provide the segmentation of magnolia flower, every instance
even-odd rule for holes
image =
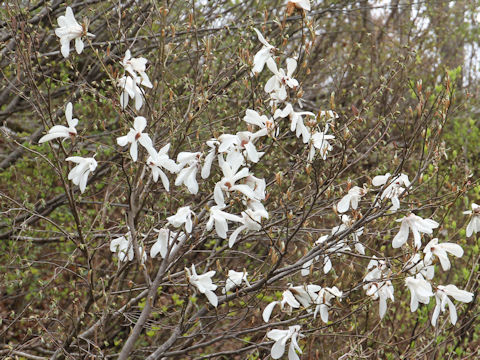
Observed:
[[[221,153],[233,151],[245,151],[247,159],[252,162],[257,163],[262,155],[265,153],[261,152],[258,152],[253,142],[258,136],[258,132],[254,134],[248,131],[239,132],[235,135],[229,134],[223,134],[219,137],[220,145],[218,151]]]
[[[273,119],[269,118],[265,115],[260,115],[256,110],[247,109],[246,114],[243,119],[246,123],[260,127],[261,129],[256,133],[258,137],[266,135],[275,128],[275,124]]]
[[[110,244],[110,251],[116,253],[118,258],[120,262],[124,262],[133,260],[134,254],[133,244],[130,232],[129,231],[126,235],[112,240]],[[142,257],[141,261],[143,265],[147,259],[147,254],[143,250],[143,249],[140,245],[138,249],[139,253]]]
[[[210,217],[206,225],[206,228],[209,232],[215,224],[215,229],[218,236],[224,239],[227,237],[228,227],[227,219],[228,220],[241,223],[243,220],[239,216],[235,215],[222,211],[226,207],[223,203],[222,205],[215,205],[209,209]]]
[[[439,225],[436,221],[429,219],[424,219],[412,213],[400,219],[394,220],[397,222],[401,222],[401,226],[399,231],[392,241],[392,248],[399,248],[407,241],[409,233],[409,229],[411,230],[414,236],[414,240],[415,246],[418,250],[421,246],[421,238],[420,233],[433,234],[433,229],[438,227]]]
[[[177,228],[185,224],[185,229],[187,233],[191,233],[193,224],[192,221],[192,215],[194,215],[193,211],[191,210],[189,206],[184,206],[186,207],[181,207],[178,209],[176,214],[171,216],[167,218],[168,223]]]
[[[282,357],[285,351],[285,347],[288,340],[290,339],[290,344],[288,354],[288,360],[300,360],[296,352],[296,349],[301,355],[302,351],[297,342],[297,338],[301,338],[304,336],[300,332],[300,325],[296,325],[294,326],[290,326],[288,330],[284,330],[274,329],[267,332],[267,337],[275,341],[274,345],[272,346],[271,353],[271,357],[274,359],[278,359]]]
[[[328,323],[328,318],[329,316],[328,311],[331,306],[331,301],[336,297],[341,299],[342,292],[335,286],[331,288],[326,287],[321,289],[315,301],[316,306],[314,314],[315,319],[317,314],[319,311],[321,318],[324,323]]]
[[[387,309],[387,299],[394,301],[394,288],[390,280],[385,280],[386,277],[390,275],[390,270],[384,260],[377,259],[374,257],[369,263],[367,268],[371,271],[365,275],[364,280],[366,283],[363,287],[367,295],[372,297],[373,301],[379,299],[379,313],[381,320],[384,316]]]
[[[471,208],[472,206],[472,210],[464,211],[463,214],[468,215],[472,215],[471,219],[467,226],[466,231],[466,236],[469,237],[474,233],[476,233],[480,231],[480,206],[474,203],[472,203]]]
[[[130,231],[126,235],[112,240],[110,244],[110,251],[117,254],[117,256],[120,262],[131,261],[134,257],[134,253]]]
[[[457,320],[457,312],[454,303],[450,300],[448,296],[452,296],[455,300],[467,303],[473,301],[474,294],[470,292],[463,290],[458,289],[455,285],[449,285],[445,286],[439,285],[435,294],[436,305],[432,317],[431,322],[432,326],[436,326],[436,324],[440,311],[445,312],[445,305],[448,305],[450,314],[450,320],[453,326],[455,325]]]
[[[162,258],[166,258],[168,251],[172,252],[176,247],[175,241],[178,236],[178,241],[181,242],[185,239],[186,235],[182,233],[179,234],[168,229],[163,228],[159,230],[155,229],[153,230],[158,233],[157,241],[155,243],[151,248],[150,253],[151,258],[156,257],[159,253]]]
[[[206,157],[205,156],[204,164],[201,171],[201,175],[202,179],[206,179],[210,176],[211,168],[212,165],[215,158],[215,155],[217,151],[217,149],[219,145],[219,141],[215,139],[212,139],[205,142],[210,149]]]
[[[451,266],[450,262],[448,258],[447,252],[457,257],[462,257],[464,252],[460,245],[446,242],[447,243],[438,243],[438,238],[434,238],[426,245],[423,251],[425,254],[425,262],[429,262],[433,256],[437,256],[440,261],[442,267],[444,271],[449,270]]]
[[[238,236],[241,232],[246,230],[249,231],[258,231],[262,229],[261,222],[261,218],[268,218],[268,213],[265,211],[248,209],[242,212],[242,225],[237,228],[231,235],[229,239],[229,247],[232,248],[236,241]]]
[[[325,252],[334,253],[340,251],[347,251],[351,249],[341,241],[340,242],[331,247],[327,248]],[[314,261],[319,261],[320,255],[306,262],[302,265],[301,276],[305,276],[309,275],[310,271],[309,269],[311,265],[312,265]],[[326,275],[332,268],[332,264],[330,258],[327,254],[323,254],[323,271]],[[329,237],[329,235],[322,235],[315,243],[315,245],[320,245],[324,243]]]
[[[295,131],[298,138],[302,135],[303,142],[307,144],[311,137],[311,133],[309,129],[305,125],[303,120],[303,116],[315,116],[315,114],[311,112],[298,112],[294,111],[292,105],[288,102],[283,110],[277,109],[274,114],[274,118],[276,119],[280,117],[282,118],[289,117],[291,124],[290,129],[292,132]]]
[[[429,282],[424,279],[419,277],[415,278],[411,277],[407,277],[405,280],[406,285],[410,291],[411,295],[411,303],[410,301],[411,312],[415,312],[417,310],[419,303],[428,304],[430,300],[430,297],[434,296],[431,285]]]
[[[392,206],[389,210],[395,211],[399,209],[400,205],[399,197],[406,189],[402,186],[410,187],[410,182],[408,176],[402,173],[398,175],[393,178],[388,186],[382,191],[381,199],[388,198],[392,200]],[[386,184],[392,174],[388,173],[387,174],[375,176],[372,180],[372,186],[382,186]]]
[[[289,288],[290,292],[294,294],[295,298],[300,302],[300,304],[310,312],[309,307],[316,302],[315,301],[319,294],[318,294],[322,289],[320,285],[308,284],[310,285],[292,286]]]
[[[175,185],[178,186],[184,184],[188,189],[191,194],[197,194],[198,190],[198,183],[196,179],[196,175],[200,164],[199,164],[201,156],[200,152],[193,153],[189,152],[180,152],[177,157],[178,166],[180,170],[175,181]]]
[[[95,36],[87,31],[85,26],[85,30],[82,25],[78,24],[75,18],[71,6],[66,8],[65,16],[59,16],[57,19],[59,27],[55,29],[55,34],[60,38],[61,50],[62,55],[66,58],[69,56],[70,46],[70,42],[75,39],[75,48],[78,54],[82,53],[84,46],[82,39],[83,35],[94,37]]]
[[[250,285],[247,278],[248,274],[248,273],[244,271],[242,272],[238,272],[233,270],[229,270],[228,272],[228,276],[226,280],[225,286],[222,290],[223,295],[224,294],[233,289],[237,287],[241,286],[242,282],[245,282],[246,285],[250,287]]]
[[[281,101],[285,100],[287,96],[286,87],[294,88],[298,86],[298,81],[292,77],[292,76],[296,69],[297,65],[297,61],[292,58],[286,58],[287,68],[287,73],[282,69],[278,69],[274,59],[270,57],[266,62],[267,66],[273,75],[267,82],[264,88],[265,92],[270,93],[276,93],[276,97]]]
[[[218,300],[217,296],[213,291],[217,289],[217,285],[213,284],[212,280],[211,278],[215,275],[216,271],[210,271],[199,276],[196,272],[194,263],[191,267],[191,273],[188,268],[184,268],[187,274],[187,278],[190,283],[197,288],[199,292],[205,294],[210,303],[216,308],[218,304]]]
[[[431,258],[427,259],[428,258],[421,259],[419,254],[415,253],[405,264],[403,268],[404,270],[408,271],[409,274],[413,275],[417,278],[423,278],[427,280],[432,280],[434,276],[435,269],[431,262]]]
[[[344,214],[341,218],[342,224],[331,229],[332,236],[333,235],[351,228],[355,221],[350,218],[349,216]],[[364,228],[360,227],[351,233],[353,241],[355,248],[360,254],[365,255],[365,249],[363,245],[359,240],[359,238],[363,233]],[[342,249],[338,250],[346,250],[348,249],[342,246]]]
[[[131,127],[127,135],[117,138],[117,144],[121,146],[125,146],[130,142],[130,154],[134,162],[136,162],[138,157],[138,142],[146,149],[150,156],[154,156],[157,154],[155,150],[151,139],[148,134],[143,132],[147,125],[146,119],[141,116],[134,118],[134,124],[132,129]]]
[[[170,142],[160,149],[158,153],[155,151],[147,158],[147,163],[151,170],[154,182],[158,181],[159,175],[166,191],[169,191],[169,181],[167,175],[162,171],[162,167],[172,173],[178,173],[178,165],[173,160],[169,158],[168,153],[170,146]]]
[[[255,195],[255,197],[250,199],[251,208],[254,210],[260,210],[259,207],[266,213],[265,209],[261,203],[258,203],[258,200],[264,200],[266,195],[266,183],[264,178],[260,179],[251,174],[245,178],[245,184],[251,188]],[[268,218],[268,214],[264,217]]]
[[[286,304],[290,307],[289,312],[293,308],[299,308],[300,304],[296,299],[292,292],[291,292],[289,288],[282,293],[282,300],[280,301],[274,301],[268,304],[265,308],[262,314],[262,317],[265,322],[268,322],[275,306],[280,304],[280,309],[283,309]]]
[[[361,199],[361,197],[365,195],[367,191],[365,188],[361,188],[357,186],[354,186],[348,191],[347,195],[344,196],[337,205],[337,208],[338,212],[342,213],[347,212],[351,204],[352,209],[357,209],[359,200]]]
[[[66,106],[65,115],[69,128],[61,125],[56,125],[51,128],[46,135],[40,138],[39,143],[42,143],[57,138],[63,138],[65,139],[70,137],[73,138],[78,134],[75,128],[78,123],[78,119],[72,119],[72,112],[73,106],[70,101]]]
[[[253,29],[256,33],[259,41],[262,43],[263,47],[255,54],[253,62],[252,75],[253,75],[262,71],[267,60],[271,58],[275,48],[267,42],[261,33],[255,28]]]
[[[302,9],[306,11],[310,11],[311,9],[310,0],[288,0],[287,3],[287,7],[293,7],[298,9]]]
[[[238,172],[238,164],[233,164],[233,166],[223,159],[223,155],[219,155],[218,160],[224,176],[215,186],[214,191],[214,198],[217,205],[221,205],[225,203],[224,198],[223,191],[228,192],[238,191],[247,197],[251,199],[258,200],[255,193],[249,185],[245,184],[236,184],[236,182],[250,175],[247,167],[243,168]]]
[[[137,78],[137,74],[141,79],[141,84],[151,89],[153,86],[149,79],[148,75],[146,73],[146,67],[147,59],[142,57],[138,58],[132,58],[131,55],[130,50],[127,50],[124,57],[122,61],[122,65],[124,66],[125,71],[127,71],[134,79]]]
[[[93,157],[89,158],[85,158],[76,156],[66,158],[66,161],[70,161],[78,164],[73,168],[72,168],[68,175],[68,179],[71,180],[74,184],[79,186],[81,192],[82,194],[85,190],[89,174],[95,170],[97,166],[97,162]]]
[[[123,91],[120,97],[120,104],[122,109],[126,108],[128,104],[129,98],[135,99],[135,109],[138,110],[142,107],[143,103],[143,96],[141,88],[137,84],[141,83],[138,77],[124,76],[117,81],[118,88],[119,86]]]
[[[329,143],[329,139],[330,140],[336,139],[334,135],[327,135],[328,127],[327,123],[323,132],[319,131],[314,132],[311,138],[310,150],[308,156],[307,161],[312,161],[315,155],[315,149],[319,150],[323,160],[326,160],[327,153],[333,149],[333,146]]]

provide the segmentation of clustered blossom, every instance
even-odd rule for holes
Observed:
[[[268,322],[274,309],[278,304],[281,310],[287,305],[287,312],[291,313],[292,309],[299,309],[301,306],[311,312],[310,306],[315,305],[314,319],[319,311],[323,322],[328,323],[328,311],[332,305],[331,302],[335,297],[340,298],[342,297],[342,292],[336,287],[328,287],[322,288],[321,286],[310,284],[311,285],[297,286],[291,286],[282,293],[282,300],[269,303],[265,308],[262,315],[264,321]]]
[[[317,152],[324,161],[333,147],[335,136],[327,133],[338,115],[333,110],[314,112],[294,110],[289,94],[297,90],[301,84],[294,77],[297,67],[295,56],[285,59],[286,71],[280,65],[280,57],[275,57],[275,49],[258,30],[254,29],[262,46],[253,59],[252,74],[259,74],[266,66],[272,74],[264,86],[265,93],[269,94],[272,118],[254,109],[247,109],[243,118],[249,129],[232,134],[225,133],[206,141],[207,156],[202,151],[178,153],[176,161],[169,157],[170,143],[165,144],[158,152],[147,131],[147,119],[137,115],[128,134],[117,138],[117,145],[128,146],[132,162],[138,161],[138,142],[148,153],[146,162],[155,183],[160,179],[166,192],[170,190],[170,182],[164,170],[176,175],[175,186],[185,185],[190,194],[196,195],[199,190],[197,175],[199,169],[204,180],[210,177],[215,158],[221,172],[205,207],[208,218],[204,230],[214,231],[220,239],[227,239],[230,248],[236,244],[241,233],[263,231],[262,221],[270,216],[263,203],[266,197],[266,179],[254,177],[250,165],[260,162],[266,148],[264,141],[274,140],[283,121],[288,121],[287,126],[304,145],[308,153],[305,161],[312,162]],[[447,271],[452,267],[448,254],[460,258],[464,254],[462,246],[432,238],[420,253],[422,234],[432,235],[440,223],[411,213],[396,221],[402,224],[392,243],[392,248],[400,248],[408,241],[410,230],[413,234],[414,252],[403,266],[402,272],[406,274],[405,285],[410,293],[410,310],[416,311],[420,303],[428,304],[433,296],[437,302],[430,322],[435,327],[439,316],[448,306],[452,325],[457,321],[456,307],[450,298],[466,303],[473,301],[473,294],[454,285],[431,285],[435,275],[435,260],[439,260],[442,270]],[[322,248],[323,252],[304,262],[300,270],[301,276],[308,276],[312,265],[322,258],[322,269],[325,275],[332,269],[332,258],[351,250],[348,240],[359,254],[366,255],[365,247],[359,240],[365,228],[356,226],[355,219],[361,218],[360,201],[369,191],[366,187],[352,186],[336,205],[337,212],[341,214],[341,224],[331,229],[331,235],[323,235],[315,243],[315,251]],[[294,286],[290,284],[280,299],[269,303],[262,313],[263,320],[268,323],[276,306],[290,314],[294,309],[305,310],[315,318],[319,314],[322,321],[328,323],[333,300],[341,300],[344,293],[336,287],[324,287],[313,284]],[[177,208],[175,214],[166,217],[166,224],[159,230],[153,229],[158,235],[150,250],[150,258],[159,256],[165,261],[192,236],[194,220],[199,220],[189,205]],[[134,58],[128,49],[121,63],[126,73],[116,82],[122,91],[120,103],[123,110],[127,107],[129,99],[134,99],[137,112],[142,106],[145,93],[141,87],[154,88],[146,72],[147,59],[140,57]],[[387,299],[394,301],[394,287],[392,283],[392,272],[386,260],[372,256],[363,279],[366,295],[379,302],[379,313],[381,320],[387,312]],[[62,55],[68,58],[71,40],[75,40],[76,51],[80,55],[84,47],[82,37],[92,35],[75,20],[72,9],[67,7],[65,15],[58,18],[59,27],[54,31],[60,39]],[[297,324],[285,330],[275,329],[267,332],[266,337],[274,341],[271,351],[272,359],[280,359],[289,340],[288,360],[297,360],[302,352],[297,340],[303,337]],[[400,199],[411,185],[406,174],[392,175],[387,173],[373,177],[372,186],[384,188],[379,199],[390,198],[392,205],[389,210],[394,212],[400,209]],[[219,302],[215,290],[219,287],[212,281],[217,271],[209,271],[199,275],[193,263],[190,268],[185,268],[187,281],[216,308]],[[147,260],[147,254],[143,246],[134,249],[131,232],[110,241],[110,251],[115,254],[120,262],[133,261],[137,249],[142,264]],[[86,188],[88,177],[97,167],[96,159],[73,156],[64,159],[76,164],[67,175],[83,194]],[[73,104],[67,103],[65,113],[68,126],[55,125],[38,141],[42,143],[58,138],[72,138],[76,136],[78,119],[72,118]],[[250,287],[246,271],[240,272],[229,269],[222,294],[244,286]],[[472,216],[466,230],[467,237],[480,231],[480,207],[472,202],[472,210],[463,213]],[[290,12],[296,9],[307,11],[311,9],[309,0],[291,0],[286,2]],[[230,213],[234,207],[225,200],[231,197],[239,198],[244,207],[238,215]],[[229,222],[239,225],[233,232],[229,227]],[[345,232],[349,237],[334,239]],[[353,209],[352,216],[344,214]],[[170,227],[180,229],[174,233]]]
[[[122,91],[120,98],[120,104],[123,110],[127,107],[129,98],[135,99],[135,108],[138,112],[143,105],[144,91],[139,87],[142,86],[149,88],[153,88],[153,85],[145,71],[146,71],[146,65],[147,61],[144,57],[136,58],[132,58],[130,50],[127,50],[121,63],[124,67],[124,69],[128,74],[125,75],[118,79],[117,84]]]

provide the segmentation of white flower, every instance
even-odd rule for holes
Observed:
[[[157,241],[155,243],[151,248],[150,252],[150,256],[154,259],[159,253],[162,258],[166,258],[168,251],[172,252],[177,246],[174,242],[178,235],[178,241],[182,241],[186,236],[182,232],[180,235],[177,233],[165,228],[159,230],[155,229],[153,230],[158,233]]]
[[[290,344],[288,354],[288,360],[299,360],[296,349],[301,355],[302,351],[297,342],[297,338],[304,337],[300,332],[300,325],[296,325],[294,326],[290,326],[288,330],[284,330],[274,329],[267,332],[267,337],[275,341],[274,345],[272,346],[271,353],[271,357],[274,359],[278,359],[282,357],[285,351],[285,347],[288,340],[290,340]]]
[[[415,253],[404,265],[403,269],[408,271],[409,274],[413,275],[417,278],[421,277],[427,280],[432,280],[434,276],[434,267],[431,262],[431,259],[421,259],[419,254]]]
[[[158,181],[159,175],[166,191],[169,191],[169,181],[167,175],[162,171],[162,167],[172,173],[178,173],[178,165],[173,160],[169,158],[168,153],[170,146],[170,142],[160,149],[158,153],[155,151],[147,158],[147,163],[150,168],[152,172],[154,182]]]
[[[471,208],[472,206],[472,210],[462,212],[464,213],[462,214],[468,215],[472,215],[471,219],[467,226],[466,231],[466,236],[469,237],[474,233],[478,233],[480,230],[480,206],[474,203],[472,203]]]
[[[248,273],[244,271],[242,272],[238,272],[233,270],[229,270],[228,272],[228,276],[226,280],[225,286],[222,290],[223,295],[224,294],[233,289],[240,286],[244,281],[247,286],[251,286],[250,285],[247,278],[248,274]]]
[[[345,214],[341,216],[342,224],[331,229],[332,236],[333,235],[351,228],[354,222],[349,216]],[[351,233],[353,240],[355,248],[360,254],[365,255],[365,249],[363,245],[359,240],[359,238],[363,233],[364,228],[360,227]],[[351,250],[347,247],[344,247],[342,243],[337,244],[337,249],[338,250],[344,251]],[[341,244],[342,244],[342,247],[338,247]]]
[[[116,253],[118,258],[121,262],[127,261],[131,261],[134,257],[134,253],[130,231],[126,234],[126,238],[123,236],[112,240],[110,244],[110,251]]]
[[[186,207],[181,207],[178,209],[176,214],[171,216],[167,218],[168,223],[177,228],[185,224],[185,229],[187,233],[191,233],[193,224],[192,221],[192,215],[194,215],[193,211],[191,210],[189,206],[184,206]]]
[[[369,263],[367,268],[372,270],[363,278],[366,283],[363,287],[367,295],[372,297],[374,300],[379,299],[379,313],[381,320],[384,316],[387,309],[387,299],[394,301],[394,288],[390,280],[386,280],[386,277],[390,275],[390,270],[387,266],[384,260],[377,259],[374,257]]]
[[[260,127],[261,130],[258,131],[256,137],[265,136],[275,128],[275,124],[273,119],[269,118],[265,115],[260,115],[256,110],[247,109],[246,114],[243,119],[246,123]]]
[[[294,295],[293,294],[290,290],[289,288],[282,293],[282,300],[280,301],[274,301],[268,304],[265,308],[262,314],[263,320],[266,322],[268,322],[270,318],[271,314],[273,310],[276,305],[280,305],[281,310],[286,305],[290,306],[289,312],[293,308],[298,308],[300,307],[300,303],[296,300]]]
[[[248,131],[239,132],[235,135],[229,134],[223,134],[217,139],[220,141],[220,145],[218,149],[220,153],[236,151],[245,151],[247,159],[252,162],[257,163],[262,155],[265,153],[261,152],[258,152],[253,142],[258,136],[258,132],[254,134]]]
[[[215,185],[214,192],[214,198],[217,205],[222,205],[225,203],[224,198],[223,191],[228,192],[238,191],[244,195],[249,199],[258,200],[255,193],[249,185],[245,184],[236,184],[236,182],[240,180],[249,176],[249,171],[246,167],[238,171],[238,164],[231,164],[227,161],[225,161],[222,155],[218,155],[218,161],[224,175],[222,179]]]
[[[400,219],[395,220],[401,223],[400,230],[394,238],[392,242],[392,248],[399,248],[407,241],[410,229],[414,236],[414,242],[417,249],[421,248],[421,237],[420,233],[432,234],[434,229],[440,225],[436,221],[429,219],[424,219],[412,213]]]
[[[150,81],[148,76],[145,71],[146,71],[146,67],[147,59],[142,57],[138,58],[132,58],[131,55],[130,50],[125,51],[125,56],[122,61],[122,66],[123,64],[125,70],[135,79],[140,75],[141,81],[141,85],[151,88],[154,87]]]
[[[323,160],[327,160],[326,159],[328,152],[332,150],[333,146],[329,143],[329,139],[330,140],[336,139],[334,135],[327,135],[328,127],[327,123],[323,132],[319,131],[314,132],[311,138],[310,149],[309,154],[307,160],[312,161],[315,155],[315,149],[319,150]]]
[[[255,28],[253,29],[257,34],[258,40],[262,43],[263,47],[255,54],[253,62],[252,75],[253,75],[262,71],[267,60],[271,58],[275,48],[267,42],[261,33]]]
[[[392,200],[392,207],[389,209],[395,212],[395,211],[399,209],[400,205],[399,197],[405,190],[404,186],[408,187],[410,186],[410,182],[407,175],[402,173],[398,175],[393,178],[388,186],[386,186],[381,195],[381,199],[388,198]],[[389,172],[384,175],[380,175],[376,176],[372,179],[372,186],[381,186],[386,184],[389,179],[391,175]]]
[[[231,214],[224,211],[222,211],[225,207],[224,203],[223,205],[217,205],[213,206],[209,209],[210,217],[206,225],[206,228],[208,231],[212,229],[215,224],[215,229],[218,236],[224,239],[227,237],[228,227],[227,220],[243,223],[243,219],[236,215]]]
[[[293,6],[298,9],[302,9],[306,11],[310,11],[311,9],[310,0],[288,0],[287,2],[287,6],[291,4],[291,6]]]
[[[145,118],[141,116],[134,118],[134,124],[127,135],[117,138],[117,144],[121,146],[125,146],[130,142],[130,154],[134,162],[136,162],[138,157],[138,142],[144,147],[151,156],[155,156],[156,152],[153,146],[152,141],[148,134],[143,132],[147,125]]]
[[[455,285],[449,285],[445,286],[439,285],[435,294],[436,306],[432,315],[431,324],[435,327],[440,311],[445,312],[445,305],[448,305],[450,314],[450,320],[453,325],[455,325],[457,320],[457,312],[454,303],[450,300],[448,296],[452,296],[455,300],[467,303],[473,301],[474,294],[470,292],[463,290],[458,289]]]
[[[51,128],[46,135],[40,138],[39,143],[42,143],[57,138],[63,138],[65,139],[70,137],[72,138],[76,136],[77,132],[75,128],[78,123],[78,119],[72,119],[72,112],[73,106],[70,101],[66,106],[65,115],[69,128],[61,125],[56,125]]]
[[[191,194],[197,194],[198,190],[198,183],[196,179],[196,175],[200,164],[201,153],[199,152],[194,153],[188,152],[180,152],[177,156],[177,162],[180,170],[175,181],[175,185],[179,186],[183,184],[187,186],[188,189]]]
[[[206,157],[205,156],[204,164],[201,171],[201,175],[202,179],[206,179],[210,176],[211,168],[212,165],[215,158],[215,155],[217,151],[217,147],[220,145],[219,141],[215,139],[212,139],[205,142],[210,149]]]
[[[290,129],[292,132],[295,131],[298,138],[302,135],[303,142],[308,143],[311,137],[311,133],[309,129],[305,125],[303,120],[303,116],[315,116],[315,114],[311,112],[298,112],[294,111],[292,105],[288,102],[283,110],[277,109],[274,114],[274,118],[276,119],[280,117],[282,118],[289,117],[291,124]]]
[[[361,188],[357,186],[353,186],[348,192],[347,195],[344,196],[337,205],[337,208],[338,212],[343,213],[347,211],[351,205],[352,209],[357,209],[359,200],[361,199],[361,197],[365,195],[367,191],[365,188]]]
[[[347,251],[351,249],[342,242],[340,242],[335,245],[326,249],[327,252],[334,253],[337,251]],[[309,267],[312,265],[314,261],[319,261],[320,255],[306,262],[302,266],[301,275],[306,276],[310,274]],[[323,271],[326,275],[332,268],[332,264],[330,258],[327,254],[323,254]],[[315,245],[320,245],[324,243],[329,237],[328,235],[322,235],[315,243]]]
[[[278,69],[275,61],[273,58],[269,58],[266,62],[267,66],[273,75],[267,82],[264,88],[265,92],[270,93],[275,93],[275,98],[280,101],[284,101],[287,97],[286,86],[290,88],[294,88],[298,86],[298,81],[292,77],[292,76],[296,69],[297,65],[297,61],[292,58],[286,58],[287,68],[287,73],[282,69]]]
[[[136,77],[126,76],[122,76],[117,82],[117,86],[121,88],[123,91],[120,97],[120,104],[122,109],[126,108],[128,104],[129,98],[135,99],[135,109],[138,110],[142,107],[143,103],[143,94],[141,88],[137,84],[141,83],[140,78]]]
[[[233,247],[239,234],[243,231],[247,230],[248,231],[258,231],[262,229],[261,222],[261,218],[268,218],[268,214],[266,211],[258,210],[247,209],[247,210],[242,212],[242,225],[237,228],[231,235],[229,239],[229,248]]]
[[[416,277],[418,278],[408,277],[404,280],[406,285],[410,291],[411,295],[411,300],[410,304],[411,312],[415,312],[417,310],[419,303],[428,304],[430,300],[430,297],[434,296],[431,285],[429,282],[422,278]]]
[[[61,27],[55,29],[55,34],[60,38],[61,50],[62,55],[66,58],[69,56],[70,46],[70,42],[75,39],[75,48],[78,54],[82,53],[84,46],[84,44],[81,38],[84,34],[88,36],[94,37],[94,35],[86,31],[76,20],[73,13],[71,7],[67,7],[66,10],[65,15],[60,16],[57,18],[58,24]]]
[[[326,287],[321,289],[318,296],[315,300],[316,308],[314,314],[315,319],[317,314],[319,311],[321,318],[324,323],[328,323],[328,318],[329,316],[328,311],[331,306],[331,301],[336,297],[341,299],[342,292],[335,286],[331,288]]]
[[[130,232],[129,231],[126,235],[112,240],[110,244],[110,251],[116,253],[118,258],[120,262],[124,262],[133,260],[134,254],[133,244]],[[144,263],[147,259],[147,255],[140,245],[138,249],[142,257],[141,262]]]
[[[81,192],[82,194],[85,190],[89,174],[95,170],[97,166],[97,162],[93,157],[89,158],[85,158],[76,156],[66,158],[66,161],[70,161],[78,164],[73,168],[72,168],[68,175],[68,179],[71,180],[74,184],[79,186]]]
[[[447,252],[457,257],[462,257],[464,252],[460,245],[446,242],[447,243],[438,243],[438,238],[434,238],[426,245],[423,251],[425,254],[425,262],[429,262],[432,257],[435,256],[439,259],[442,267],[444,271],[449,270],[451,266],[450,262],[448,258]]]
[[[196,272],[195,266],[193,263],[191,267],[191,272],[187,267],[185,269],[187,273],[187,278],[190,283],[197,288],[199,292],[205,294],[210,303],[216,308],[218,304],[218,300],[217,296],[213,291],[217,289],[217,285],[213,284],[213,283],[211,278],[215,275],[216,271],[210,271],[198,276]]]
[[[319,295],[318,293],[322,290],[322,286],[311,284],[307,284],[309,285],[291,286],[289,289],[290,291],[300,303],[300,304],[310,312],[312,310],[308,308],[313,304],[314,304],[316,299]]]

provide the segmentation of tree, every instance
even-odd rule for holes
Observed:
[[[461,1],[453,7],[462,17],[445,13],[440,22],[436,6],[403,1],[382,4],[372,1],[312,1],[309,11],[305,1],[166,1],[159,2],[131,1],[119,5],[101,1],[66,5],[64,1],[6,4],[3,12],[1,64],[4,85],[0,95],[2,107],[1,212],[0,236],[3,250],[1,354],[29,358],[253,358],[307,357],[328,358],[435,358],[451,352],[471,357],[477,352],[476,305],[478,250],[476,231],[478,189],[475,165],[478,135],[474,119],[476,82],[464,54],[476,50],[474,5]],[[464,51],[451,51],[453,38]],[[451,322],[444,312],[447,304]]]

